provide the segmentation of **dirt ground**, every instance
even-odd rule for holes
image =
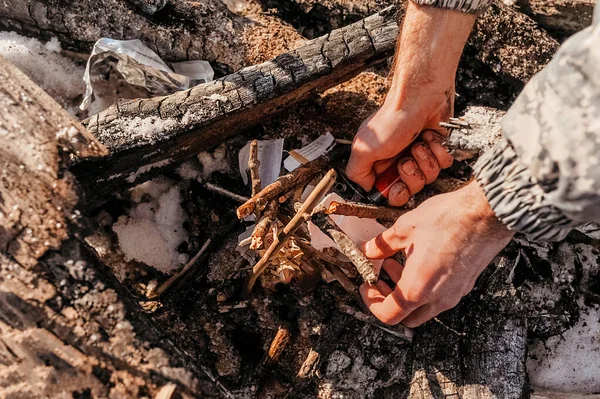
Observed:
[[[471,314],[474,308],[491,317],[525,315],[525,328],[531,341],[560,335],[579,321],[582,302],[588,307],[600,305],[600,251],[594,242],[574,238],[559,244],[535,245],[520,237],[513,241],[500,258],[511,265],[505,271],[500,260],[480,280],[474,292],[456,309],[425,325],[416,332],[423,337],[416,346],[339,310],[342,303],[363,312],[359,303],[336,283],[325,283],[316,268],[299,272],[291,283],[257,288],[249,299],[241,291],[249,265],[236,250],[239,236],[248,225],[235,217],[236,202],[206,189],[203,182],[209,182],[244,196],[250,196],[250,187],[244,184],[238,171],[238,152],[250,140],[284,138],[284,151],[296,149],[327,132],[339,139],[351,140],[361,123],[383,103],[388,85],[389,65],[383,65],[369,70],[227,141],[218,151],[225,156],[216,159],[213,151],[187,162],[195,177],[184,176],[180,170],[173,170],[160,177],[181,192],[181,207],[187,217],[183,225],[187,238],[177,250],[191,258],[209,238],[213,242],[191,272],[158,300],[148,300],[146,294],[170,276],[138,261],[127,260],[113,227],[119,218],[129,214],[137,204],[132,191],[114,198],[90,215],[92,223],[85,240],[125,287],[138,299],[138,303],[174,343],[214,372],[220,382],[236,398],[408,398],[420,360],[418,350],[426,345],[423,340],[445,339],[439,328],[456,331],[470,338],[457,345],[456,351],[438,356],[470,357],[474,354],[459,345],[490,339],[491,332],[479,327],[484,322]],[[339,19],[330,19],[316,7],[294,8],[303,2],[281,2],[250,0],[227,0],[227,5],[233,11],[254,22],[241,39],[250,50],[244,57],[248,65],[263,62],[337,26]],[[467,51],[460,66],[457,78],[456,112],[460,113],[470,105],[480,105],[506,110],[519,93],[521,86],[505,79]],[[276,364],[265,364],[265,358],[272,341],[281,327],[289,331],[289,341]],[[491,298],[494,292],[502,292],[515,306],[496,313],[480,303],[482,297]],[[320,365],[304,379],[297,376],[311,349],[318,348]],[[347,11],[344,24],[360,18],[353,13],[352,1],[327,1],[324,5]],[[533,1],[524,8],[540,21],[549,21],[549,11]],[[469,177],[469,163],[457,163],[445,174],[463,180]],[[490,283],[497,270],[511,274],[500,288]],[[410,202],[413,207],[437,192],[429,187]],[[551,24],[550,32],[561,41],[570,30]],[[589,11],[589,4],[577,6],[585,16]],[[376,11],[378,3],[369,4],[368,11]],[[150,202],[147,192],[141,202]]]

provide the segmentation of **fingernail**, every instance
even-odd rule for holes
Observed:
[[[410,175],[414,174],[417,169],[417,167],[416,163],[412,160],[407,160],[409,161],[404,162],[402,166],[402,168],[403,172],[409,175]]]
[[[424,145],[422,144],[418,145],[417,145],[415,149],[415,153],[416,157],[420,160],[424,160],[424,159],[428,158],[428,153]]]

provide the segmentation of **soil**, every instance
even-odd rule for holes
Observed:
[[[128,194],[116,197],[89,216],[93,224],[85,240],[125,287],[134,294],[153,322],[166,332],[175,344],[210,369],[234,398],[409,398],[413,378],[421,360],[412,345],[382,330],[338,311],[338,303],[346,303],[359,310],[361,305],[337,283],[324,283],[317,270],[305,270],[289,284],[278,284],[272,289],[257,288],[248,299],[241,292],[248,265],[236,251],[237,237],[246,228],[235,216],[236,202],[209,191],[199,181],[182,179],[176,172],[164,176],[178,183],[184,196],[183,206],[189,218],[186,228],[190,238],[180,249],[191,257],[209,237],[213,243],[191,272],[157,301],[146,300],[148,289],[165,281],[169,277],[141,263],[126,261],[111,226],[132,205]],[[524,315],[529,338],[546,338],[562,333],[579,319],[578,299],[584,298],[588,304],[600,305],[600,301],[593,288],[598,286],[600,252],[591,245],[575,241],[544,245],[534,245],[518,237],[499,258],[513,265],[510,277],[500,289],[515,306],[495,312],[480,304],[493,293],[488,291],[495,266],[481,278],[474,293],[466,298],[459,307],[426,324],[416,332],[427,338],[445,322],[462,331],[474,341],[492,334],[473,327],[481,321],[468,312],[471,305],[496,317],[500,314]],[[250,195],[250,186],[244,186],[237,170],[237,154],[249,139],[285,138],[285,151],[297,148],[327,132],[340,139],[350,140],[362,122],[383,103],[388,85],[388,67],[369,70],[226,142],[229,170],[215,172],[210,177],[210,182],[242,195]],[[246,44],[245,62],[251,64],[263,62],[321,33],[336,27],[313,10],[308,19],[282,20],[288,13],[273,11],[263,4],[251,0],[229,3],[240,15],[254,22],[240,39]],[[457,79],[456,109],[458,114],[469,105],[483,105],[506,110],[518,94],[519,86],[506,80],[467,52],[463,57]],[[276,364],[266,365],[264,360],[272,340],[280,327],[288,328],[291,338]],[[312,347],[318,349],[320,360],[315,373],[304,379],[296,376]],[[464,180],[470,173],[469,163],[457,163],[446,174]],[[410,203],[413,207],[436,192],[427,188]],[[473,355],[462,347],[455,357]],[[351,14],[344,17],[344,23],[358,19]]]

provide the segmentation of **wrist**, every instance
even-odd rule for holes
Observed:
[[[484,236],[489,236],[500,241],[512,238],[515,233],[507,228],[500,220],[492,209],[483,190],[476,181],[473,181],[458,191],[463,191],[463,198],[465,206],[471,216],[471,224],[475,226],[476,234],[480,234]]]

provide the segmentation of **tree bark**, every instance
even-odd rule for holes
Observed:
[[[186,0],[170,1],[162,0],[84,0],[80,1],[18,0],[7,0],[0,3],[0,30],[13,30],[26,35],[47,40],[56,36],[66,49],[88,53],[94,42],[103,37],[121,40],[139,39],[167,61],[179,61],[201,59],[222,64],[225,71],[233,72],[245,65],[246,48],[244,42],[241,38],[245,29],[254,26],[253,22],[231,13],[221,1],[217,0],[190,1]]]
[[[0,192],[0,366],[0,397],[100,397],[123,398],[152,396],[164,383],[175,382],[180,392],[191,396],[214,397],[217,393],[212,375],[202,365],[199,358],[193,359],[165,338],[159,327],[149,322],[131,295],[79,240],[85,229],[85,220],[79,220],[77,208],[78,194],[77,182],[67,169],[74,159],[103,156],[107,151],[46,94],[14,66],[0,58],[0,134],[3,144],[0,154],[2,166]]]
[[[110,157],[97,161],[84,161],[72,169],[84,186],[88,203],[94,205],[117,190],[136,184],[200,151],[205,150],[223,141],[232,135],[269,117],[317,92],[325,90],[354,76],[369,66],[381,61],[393,53],[397,34],[396,8],[391,7],[360,22],[330,33],[288,53],[282,54],[269,62],[244,69],[239,72],[209,83],[165,97],[120,102],[83,123],[111,152]]]

